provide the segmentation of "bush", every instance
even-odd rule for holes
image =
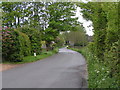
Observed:
[[[112,54],[113,52],[112,51],[113,49],[113,47],[111,47],[111,51],[108,51],[112,53],[110,53],[109,54],[110,57],[108,58],[109,62],[110,63],[103,61],[105,62],[101,62],[91,51],[88,47],[84,47],[86,48],[78,49],[71,49],[77,51],[83,54],[85,57],[87,61],[88,73],[88,82],[89,88],[119,88],[120,82],[119,78],[120,74],[119,69],[120,71],[120,67],[118,62],[116,64],[117,59],[118,61],[118,56],[117,55],[115,60],[115,54],[116,56],[115,52],[114,54]],[[117,47],[118,45],[118,43],[116,43],[112,45]],[[111,59],[112,61],[114,57],[114,62],[111,62]],[[93,44],[91,42],[91,45],[89,47]],[[111,78],[111,74],[112,72],[112,76]],[[110,56],[112,55],[112,57]],[[115,50],[115,47],[114,48]]]
[[[81,46],[82,48],[83,44],[84,43],[75,43],[74,46]],[[86,44],[83,45],[86,46]]]
[[[64,45],[65,41],[62,35],[61,34],[55,39],[56,47],[60,47]]]
[[[89,42],[88,47],[90,51],[94,54],[95,54],[95,43],[93,42]]]
[[[18,37],[18,38],[20,45],[21,51],[24,56],[28,56],[31,55],[31,44],[28,36],[25,34],[19,31],[14,31],[17,32],[19,34]]]
[[[120,53],[119,54],[120,51],[118,42],[120,41],[113,43],[112,46],[109,51],[106,51],[104,57],[105,55],[105,60],[107,65],[109,66],[110,72],[109,76],[112,78],[116,78],[116,82],[113,83],[115,84],[117,84],[115,85],[120,84],[119,78],[120,74],[120,59],[119,61]]]
[[[37,30],[37,29],[26,27],[21,27],[23,28],[19,28],[19,32],[20,31],[26,34],[26,36],[27,34],[29,38],[31,43],[31,53],[33,56],[34,51],[35,52],[38,54],[42,53],[41,52],[41,36],[40,31]]]
[[[27,56],[31,54],[31,49],[30,42],[28,36],[23,33],[22,33],[17,30],[15,30],[11,28],[12,29],[8,28],[7,29],[3,29],[2,32],[2,53],[3,61],[9,61],[13,62],[18,61],[22,61],[24,56]]]

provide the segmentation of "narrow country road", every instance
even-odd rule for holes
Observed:
[[[2,88],[86,88],[87,86],[87,78],[86,63],[84,57],[80,54],[76,52],[65,48],[61,48],[57,54],[47,58],[43,60],[38,61],[33,63],[26,64],[22,66],[18,67],[5,71],[3,71],[2,76]]]

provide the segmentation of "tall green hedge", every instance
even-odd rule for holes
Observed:
[[[31,55],[31,44],[28,36],[25,34],[21,32],[16,30],[15,32],[17,32],[19,34],[17,38],[18,38],[20,45],[19,45],[21,49],[21,51],[24,56],[28,56]]]
[[[31,47],[29,37],[25,34],[17,30],[11,29],[3,29],[2,34],[2,53],[3,61],[9,61],[13,62],[18,61],[22,61],[24,56],[27,56],[31,54]]]
[[[83,9],[83,13],[86,19],[87,18],[88,20],[92,20],[94,29],[94,42],[90,44],[89,48],[90,48],[92,53],[98,58],[100,63],[101,61],[104,67],[104,64],[109,70],[108,76],[106,76],[112,79],[110,80],[114,79],[116,81],[111,81],[111,85],[110,83],[109,87],[116,87],[118,88],[120,84],[120,79],[119,81],[120,73],[120,55],[120,47],[119,49],[120,41],[120,36],[119,32],[120,32],[119,24],[120,18],[119,19],[120,14],[119,9],[120,11],[120,2],[97,2],[93,3],[92,2],[85,4],[81,4],[81,6]],[[96,63],[95,61],[94,65]]]
[[[34,28],[24,27],[20,28],[19,27],[19,31],[25,33],[27,35],[28,35],[29,38],[31,43],[31,50],[32,56],[35,51],[38,55],[39,54],[41,53],[41,35],[40,31]]]

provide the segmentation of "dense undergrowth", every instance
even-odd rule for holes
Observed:
[[[35,53],[40,54],[41,52],[41,42],[40,44],[41,37],[37,31],[38,30],[31,28],[33,29],[29,28],[25,28],[27,33],[29,31],[31,30],[31,32],[26,34],[24,29],[24,32],[23,32],[18,29],[17,29],[6,27],[7,28],[3,28],[2,31],[2,57],[3,61],[18,62],[22,62],[24,57],[29,56],[34,54],[32,53]]]
[[[120,88],[120,45],[120,33],[119,35],[120,29],[120,17],[119,19],[120,11],[120,2],[98,2],[92,3],[94,2],[91,2],[87,3],[81,3],[80,6],[83,10],[82,11],[84,18],[86,18],[86,20],[90,20],[93,22],[92,25],[94,27],[93,32],[94,30],[93,40],[90,44],[89,42],[88,48],[80,49],[79,53],[80,52],[86,57],[88,62],[89,80],[89,87],[100,88]]]
[[[92,51],[91,53],[88,47],[84,47],[86,48],[79,49],[71,48],[71,49],[76,51],[80,53],[86,58],[88,66],[88,80],[89,88],[119,88],[120,83],[119,80],[119,75],[115,75],[112,77],[109,75],[111,74],[110,71],[110,67],[108,63],[101,62],[96,56],[92,54]]]

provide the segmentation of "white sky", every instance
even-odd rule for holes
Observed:
[[[90,36],[92,36],[94,34],[92,28],[93,30],[93,27],[89,25],[92,25],[92,22],[90,21],[85,20],[82,15],[83,15],[81,12],[82,9],[79,7],[77,7],[76,17],[78,17],[78,21],[82,23],[83,23],[84,29],[85,27],[86,33]],[[88,27],[89,26],[91,27]]]

